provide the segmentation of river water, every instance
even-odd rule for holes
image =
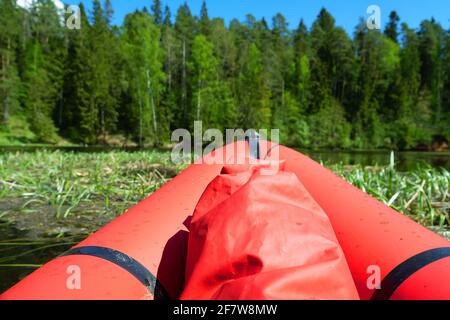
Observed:
[[[309,156],[315,160],[331,164],[336,164],[341,163],[345,165],[355,165],[359,164],[364,166],[385,165],[389,165],[391,151],[387,150],[361,151],[333,150],[311,150],[298,148],[297,150]],[[437,152],[395,151],[395,155],[396,169],[403,171],[408,171],[416,168],[417,165],[426,164],[436,167],[443,167],[450,170],[450,150],[449,151]],[[114,151],[120,150],[130,152],[140,151],[143,149],[135,148],[121,148],[97,146],[87,147],[19,147],[0,147],[0,153],[9,152],[33,152],[37,150],[47,150],[51,151],[57,150],[65,152],[83,152],[90,153]]]

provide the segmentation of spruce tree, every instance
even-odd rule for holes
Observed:
[[[2,0],[0,3],[0,73],[0,88],[1,118],[0,122],[2,126],[7,127],[11,112],[19,107],[19,100],[20,80],[16,63],[16,48],[17,48],[21,31],[19,20],[19,13],[15,5],[15,0]]]
[[[397,13],[396,11],[392,11],[389,16],[389,21],[384,31],[384,34],[393,41],[397,43],[398,43],[399,27],[398,23],[399,25],[400,18]]]
[[[161,2],[160,0],[153,0],[153,3],[151,7],[152,12],[154,19],[154,23],[158,25],[161,25],[163,21],[162,11]]]
[[[270,92],[263,74],[263,67],[261,53],[255,44],[251,44],[246,54],[246,62],[239,81],[239,108],[240,124],[243,128],[248,129],[254,128],[255,129],[269,128],[271,123]]]

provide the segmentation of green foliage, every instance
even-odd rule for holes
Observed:
[[[359,165],[350,167],[339,165],[332,165],[331,169],[354,186],[366,192],[377,199],[425,226],[446,227],[450,227],[450,220],[448,212],[448,193],[450,177],[450,172],[443,168],[435,169],[428,166],[421,165],[409,172],[401,172],[397,170],[392,166],[383,167],[378,166],[366,168]]]
[[[36,140],[35,134],[31,131],[30,126],[25,116],[19,116],[13,115],[8,120],[8,125],[0,128],[0,145],[20,145],[27,144],[31,143]]]
[[[271,119],[270,98],[270,91],[264,79],[261,53],[255,44],[251,44],[246,53],[246,62],[239,81],[240,98],[239,105],[240,124],[244,129],[255,128],[269,128]]]
[[[310,131],[310,125],[308,124],[307,117],[302,115],[300,105],[298,101],[290,92],[286,92],[284,100],[284,104],[279,113],[275,118],[274,127],[276,128],[280,128],[281,143],[292,146],[310,147],[311,142]]]
[[[339,102],[332,98],[323,101],[319,112],[310,116],[309,120],[311,128],[310,138],[312,146],[316,147],[337,148],[347,148],[351,146],[350,136],[351,130],[350,124],[346,121],[344,109],[342,107]]]
[[[250,14],[241,22],[235,19],[227,26],[222,18],[210,18],[205,0],[197,17],[193,15],[186,2],[178,8],[174,23],[168,6],[162,10],[161,0],[153,0],[147,8],[127,15],[121,27],[112,25],[113,8],[110,0],[93,0],[92,13],[88,16],[81,4],[81,30],[68,30],[62,22],[60,14],[51,0],[36,0],[30,9],[19,8],[13,0],[0,0],[0,98],[2,131],[12,133],[10,119],[25,118],[36,142],[56,142],[60,135],[73,141],[87,144],[106,143],[108,135],[120,134],[142,145],[162,145],[169,142],[171,130],[179,128],[192,128],[194,120],[202,120],[205,128],[279,128],[283,143],[308,147],[409,149],[431,145],[434,137],[446,140],[450,135],[450,35],[433,19],[423,21],[417,31],[402,23],[396,12],[392,12],[384,32],[367,30],[364,20],[357,25],[353,39],[337,24],[329,11],[322,9],[310,29],[301,20],[296,30],[291,30],[285,17],[277,12],[269,23],[264,19],[259,20]]]
[[[19,19],[19,14],[15,8],[15,0],[4,0],[0,2],[0,24],[3,28],[0,34],[0,54],[1,58],[0,65],[0,91],[1,111],[2,109],[0,125],[6,127],[8,124],[10,113],[18,109],[19,105],[19,99],[20,81],[16,61],[16,52],[17,44],[21,30]]]
[[[217,77],[217,62],[213,54],[213,45],[202,35],[197,35],[194,39],[190,61],[188,63],[188,67],[192,80],[193,93],[192,114],[192,119],[199,121],[206,121],[206,126],[209,127],[210,125],[209,117],[203,114],[217,113],[217,110],[211,110],[212,104],[213,106],[214,94],[212,91],[213,84]],[[207,108],[210,110],[203,110]]]
[[[158,25],[160,25],[162,22],[163,17],[162,16],[161,1],[159,0],[153,0],[153,3],[151,7],[152,12],[154,19],[154,23]]]
[[[397,13],[396,11],[392,11],[389,16],[389,21],[385,29],[384,34],[391,40],[397,43],[399,34],[398,29],[398,24],[400,20],[400,18]]]
[[[51,143],[56,141],[56,128],[51,117],[53,112],[54,104],[53,98],[55,94],[54,88],[51,85],[50,76],[48,71],[44,65],[45,61],[41,47],[38,44],[32,43],[27,47],[27,64],[24,83],[25,89],[25,105],[30,124],[31,129],[41,141]]]
[[[161,99],[163,95],[165,78],[162,61],[163,57],[163,52],[159,42],[161,36],[160,30],[156,25],[152,17],[146,13],[138,13],[126,16],[125,26],[123,33],[123,40],[126,60],[128,85],[127,95],[130,99],[125,112],[125,117],[124,121],[128,123],[128,130],[132,130],[132,136],[142,144],[145,142],[153,144],[157,144],[161,142],[161,136],[168,133],[168,116],[165,110],[160,110],[162,105]]]

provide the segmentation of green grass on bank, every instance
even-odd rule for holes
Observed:
[[[57,151],[39,151],[32,153],[10,153],[0,154],[0,216],[19,211],[29,214],[38,215],[44,210],[59,218],[87,214],[120,214],[149,195],[181,171],[183,167],[173,165],[170,160],[170,153],[162,151],[145,151],[130,153],[119,151],[100,153],[68,153]],[[450,200],[449,189],[450,173],[446,169],[423,166],[408,172],[398,172],[394,166],[374,167],[331,165],[330,168],[352,184],[397,210],[427,226],[450,227]]]
[[[414,170],[407,172],[401,172],[390,166],[380,167],[372,167],[332,165],[331,169],[350,183],[398,211],[408,216],[417,222],[429,227],[435,227],[446,228],[450,227],[450,196],[449,192],[450,184],[450,172],[443,168],[434,168],[424,165],[420,165]]]
[[[36,140],[36,136],[30,129],[28,123],[24,117],[17,116],[13,116],[9,119],[7,128],[0,126],[0,145],[5,146],[14,146],[27,145],[32,143]]]
[[[91,153],[72,153],[41,151],[31,153],[6,153],[0,155],[0,200],[17,201],[22,205],[11,209],[39,213],[40,208],[53,211],[55,217],[67,217],[74,213],[81,214],[93,211],[97,213],[119,214],[146,197],[178,173],[182,169],[171,164],[169,152],[151,151],[129,153],[125,152]],[[4,209],[2,214],[8,214]],[[0,215],[2,211],[0,206]]]
[[[28,122],[24,116],[16,115],[12,115],[9,119],[7,128],[0,125],[0,146],[15,147],[35,147],[58,146],[77,146],[61,137],[57,136],[54,144],[48,144],[42,143],[31,129]]]

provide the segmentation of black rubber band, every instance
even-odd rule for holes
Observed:
[[[375,291],[370,300],[389,300],[399,286],[412,275],[417,272],[417,271],[434,262],[445,258],[450,257],[450,247],[446,247],[444,248],[438,248],[429,250],[416,255],[406,260],[393,269],[381,282],[381,289]]]
[[[131,257],[119,251],[109,248],[97,246],[86,246],[84,247],[80,247],[74,248],[62,254],[61,256],[80,255],[87,255],[103,259],[113,263],[129,272],[145,286],[149,292],[153,295],[155,300],[165,300],[169,298],[167,293],[154,275],[143,265]]]

